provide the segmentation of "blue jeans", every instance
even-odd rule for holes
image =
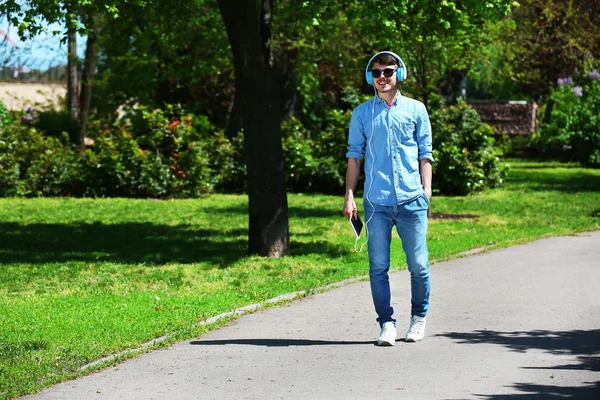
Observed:
[[[411,279],[411,315],[424,317],[427,313],[429,307],[430,285],[430,268],[428,258],[428,250],[426,241],[427,225],[427,210],[430,203],[424,193],[417,198],[406,203],[390,206],[371,204],[368,200],[364,200],[365,218],[367,222],[370,286],[376,312],[378,316],[377,321],[381,324],[389,321],[396,322],[393,318],[393,309],[391,305],[391,297],[388,272],[390,267],[390,248],[393,225],[400,236],[406,257]]]

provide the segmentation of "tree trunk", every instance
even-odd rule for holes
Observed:
[[[544,124],[550,124],[551,120],[551,116],[555,102],[553,99],[548,99],[542,121],[543,121]]]
[[[272,0],[218,0],[219,7],[228,35],[233,54],[233,58],[236,76],[236,100],[241,110],[245,145],[247,157],[249,213],[249,226],[248,249],[249,253],[272,257],[280,257],[289,253],[288,209],[285,183],[280,121],[279,89],[270,64],[271,56],[271,22]]]
[[[241,102],[242,102],[241,95],[241,91],[237,90],[236,86],[234,97],[233,105],[229,114],[229,118],[227,123],[227,127],[225,133],[229,139],[233,139],[238,134],[241,129],[243,124],[242,121],[243,115],[242,117]]]
[[[297,85],[296,72],[294,68],[297,63],[298,57],[298,49],[292,49],[281,52],[277,58],[277,64],[273,69],[274,76],[280,89],[280,110],[282,122],[294,116],[296,111],[297,101]],[[229,118],[225,132],[227,137],[231,139],[235,137],[241,129],[242,123],[242,115],[240,107],[241,99],[239,99],[239,92],[236,90],[233,106],[230,112]]]
[[[456,104],[458,98],[462,98],[461,91],[461,84],[465,79],[467,75],[468,70],[454,69],[446,70],[444,75],[439,81],[437,86],[440,94],[445,97],[447,104]]]
[[[88,33],[82,81],[82,84],[80,100],[81,108],[79,125],[80,129],[80,149],[81,153],[85,153],[85,140],[87,132],[87,122],[91,106],[93,78],[95,73],[99,30],[98,19],[96,15],[89,17],[89,21],[92,25],[93,31]]]
[[[68,55],[67,62],[68,60],[67,73],[67,103],[68,109],[73,119],[76,121],[78,120],[78,87],[77,64],[76,39],[76,30],[70,26],[67,33],[68,49]]]

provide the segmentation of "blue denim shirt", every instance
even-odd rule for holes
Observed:
[[[353,112],[350,124],[346,157],[362,160],[367,155],[364,165],[365,175],[364,197],[375,204],[386,205],[401,204],[419,197],[423,192],[419,169],[419,160],[427,158],[433,162],[432,151],[432,136],[428,113],[423,103],[398,94],[391,107],[378,96],[359,105]]]

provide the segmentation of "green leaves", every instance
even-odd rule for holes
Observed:
[[[456,82],[452,82],[452,76],[458,73],[465,75],[479,51],[485,38],[482,32],[487,24],[503,18],[510,9],[512,2],[508,0],[480,1],[454,1],[448,0],[437,2],[423,0],[419,1],[385,2],[367,1],[364,10],[357,15],[355,24],[362,24],[364,32],[375,38],[373,47],[377,49],[392,49],[402,56],[409,70],[408,78],[404,89],[427,104],[439,94],[453,101]]]
[[[511,17],[517,25],[517,29],[513,32],[508,31],[500,40],[507,46],[511,44],[516,57],[512,63],[515,73],[513,78],[521,84],[521,90],[533,99],[547,96],[555,85],[558,78],[563,78],[571,74],[573,70],[589,56],[597,57],[600,53],[600,25],[597,20],[600,13],[600,3],[583,0],[560,1],[556,0],[541,1],[533,0],[520,1],[520,6],[514,9]]]
[[[0,2],[0,15],[5,14],[12,25],[17,27],[20,38],[33,37],[43,32],[48,24],[59,23],[73,24],[80,33],[85,34],[87,28],[78,17],[82,15],[97,13],[109,19],[114,19],[119,17],[122,9],[132,10],[130,6],[144,7],[148,3],[144,0],[130,0],[126,1],[112,0],[24,0],[20,2],[13,0]]]
[[[499,158],[502,154],[499,149],[494,148],[493,129],[488,125],[482,123],[476,111],[462,101],[456,105],[442,109],[431,114],[431,123],[433,133],[434,163],[435,189],[441,195],[463,195],[480,192],[487,188],[498,186],[502,183],[505,171],[499,164]]]
[[[541,148],[548,154],[552,154],[560,159],[580,162],[584,165],[594,167],[600,167],[600,75],[597,69],[591,69],[585,72],[577,74],[569,80],[572,84],[565,83],[552,90],[549,100],[552,105],[549,123],[542,123],[540,141]]]

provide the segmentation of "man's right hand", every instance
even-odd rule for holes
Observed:
[[[357,215],[357,209],[355,201],[352,199],[346,198],[344,202],[343,214],[349,219],[352,215],[355,219]]]
[[[356,187],[359,177],[360,166],[361,160],[354,158],[348,158],[348,165],[346,173],[346,181],[344,201],[344,206],[342,212],[347,218],[353,217],[357,219],[357,209],[356,204],[354,200],[354,191]]]

